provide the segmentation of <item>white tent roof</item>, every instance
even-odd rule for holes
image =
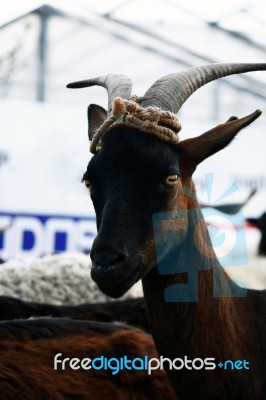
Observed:
[[[20,48],[17,52],[12,77],[12,85],[6,90],[8,98],[17,98],[29,100],[39,99],[62,104],[85,104],[98,101],[105,106],[106,97],[103,89],[96,88],[80,91],[67,91],[64,86],[70,81],[82,79],[112,72],[128,74],[134,80],[133,92],[141,95],[158,77],[191,66],[215,62],[262,62],[265,58],[265,47],[263,37],[265,30],[260,12],[261,1],[249,2],[243,8],[243,2],[234,2],[233,6],[226,2],[216,2],[215,7],[210,5],[204,9],[195,6],[195,1],[189,0],[184,8],[182,1],[131,1],[93,2],[78,0],[73,6],[64,1],[53,1],[51,6],[28,0],[19,12],[13,7],[8,19],[2,20],[1,36],[7,52],[19,43]],[[265,103],[266,73],[258,72],[240,76],[227,78],[204,88],[189,101],[189,117],[217,118],[224,114],[250,111],[250,103],[254,104],[253,108],[262,107]],[[239,96],[239,90],[245,92],[245,96]],[[29,9],[30,4],[37,8]],[[202,107],[198,107],[199,100]]]

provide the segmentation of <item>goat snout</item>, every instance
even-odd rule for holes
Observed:
[[[91,253],[92,265],[91,276],[92,278],[103,292],[108,295],[116,298],[122,296],[140,277],[140,262],[134,257],[130,257],[129,253],[124,249],[116,247],[104,247],[100,246],[95,242]]]

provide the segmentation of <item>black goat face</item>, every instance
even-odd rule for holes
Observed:
[[[144,276],[156,264],[156,254],[152,220],[153,214],[178,210],[184,216],[180,219],[181,223],[174,228],[178,233],[174,240],[170,251],[179,245],[185,238],[188,233],[188,219],[186,213],[188,209],[199,207],[194,191],[194,187],[191,177],[197,165],[229,144],[240,130],[248,125],[260,116],[261,112],[258,110],[253,113],[240,119],[232,117],[226,122],[195,138],[182,141],[175,146],[163,141],[152,135],[141,133],[136,128],[123,127],[117,128],[106,134],[103,139],[102,148],[92,159],[85,174],[84,179],[91,190],[91,196],[96,212],[98,234],[93,245],[91,255],[93,263],[92,276],[102,291],[111,296],[118,297],[125,293],[136,281]]]
[[[84,175],[85,184],[90,187],[91,197],[96,213],[98,234],[92,247],[91,256],[93,264],[91,275],[102,291],[113,297],[118,297],[125,293],[135,282],[145,275],[152,266],[156,265],[155,247],[153,235],[152,218],[153,212],[168,211],[176,202],[179,180],[179,168],[175,149],[170,145],[161,141],[155,137],[141,133],[133,128],[121,128],[112,131],[104,137],[101,151],[92,158]]]

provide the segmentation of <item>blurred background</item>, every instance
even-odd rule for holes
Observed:
[[[234,1],[180,0],[102,0],[98,2],[87,0],[42,2],[30,0],[0,0],[0,239],[0,258],[7,260],[13,258],[24,259],[62,251],[89,252],[96,231],[94,211],[87,192],[80,181],[90,158],[87,130],[86,109],[91,102],[107,107],[106,90],[98,87],[76,90],[66,90],[66,83],[109,73],[120,73],[128,75],[133,79],[133,94],[142,95],[154,81],[164,75],[194,66],[217,62],[266,62],[266,6],[263,0]],[[225,121],[232,115],[241,117],[259,108],[264,112],[257,121],[241,133],[231,146],[208,160],[198,168],[195,178],[201,201],[208,205],[217,205],[244,201],[252,189],[258,189],[256,193],[243,209],[244,217],[259,217],[266,209],[266,72],[254,72],[222,79],[199,90],[183,105],[180,115],[183,128],[180,134],[181,138],[196,136]],[[260,237],[259,229],[247,228],[248,243],[256,247]]]

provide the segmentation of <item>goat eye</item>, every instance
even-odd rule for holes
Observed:
[[[84,180],[84,183],[87,188],[87,189],[91,190],[92,186],[90,181],[86,180]]]
[[[178,176],[176,175],[172,175],[168,176],[165,180],[165,184],[167,184],[169,186],[175,186],[177,184],[178,180]]]

